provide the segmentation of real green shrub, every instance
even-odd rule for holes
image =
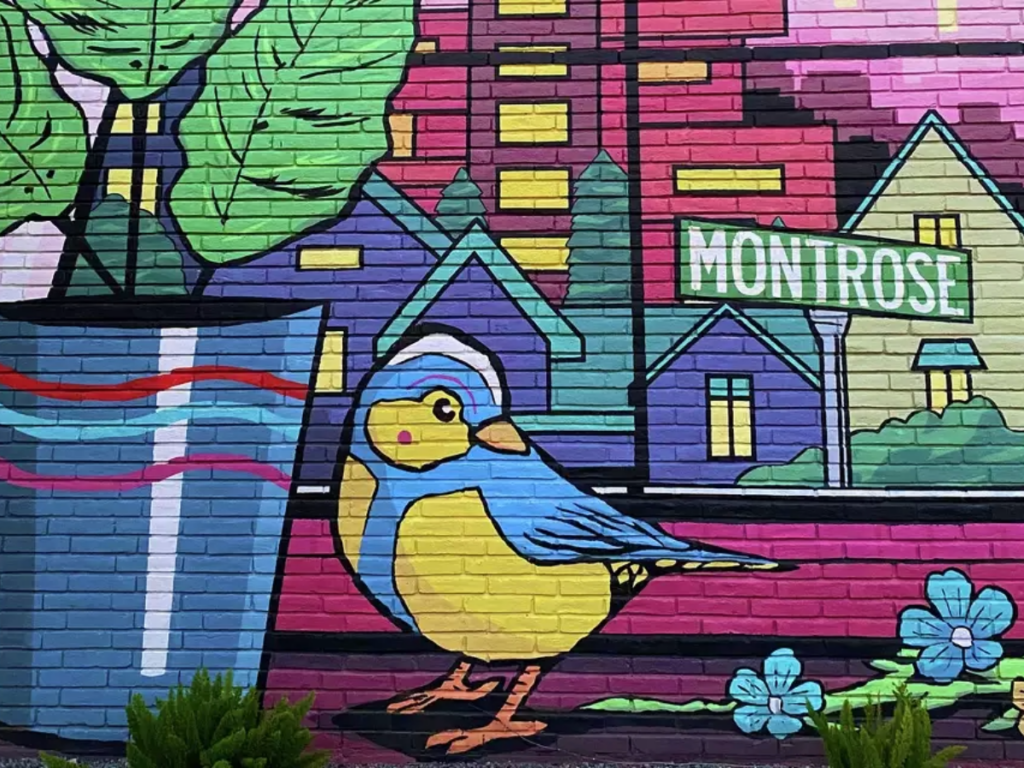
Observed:
[[[824,713],[809,710],[809,717],[821,736],[829,768],[943,768],[965,750],[964,746],[950,746],[932,754],[932,726],[929,712],[922,699],[912,696],[903,684],[895,693],[895,707],[891,719],[884,719],[880,702],[869,700],[864,709],[864,715],[862,724],[856,724],[850,700],[845,700],[838,723],[830,722]]]

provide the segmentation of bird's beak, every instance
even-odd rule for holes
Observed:
[[[518,430],[510,421],[501,419],[488,422],[480,427],[474,435],[477,442],[489,448],[499,452],[507,453],[526,454],[528,449],[524,439]]]

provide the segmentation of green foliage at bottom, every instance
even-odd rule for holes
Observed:
[[[808,708],[808,715],[821,736],[829,768],[943,768],[966,748],[961,746],[949,746],[933,754],[931,745],[932,729],[930,714],[920,699],[911,695],[904,684],[895,690],[895,708],[891,719],[884,719],[880,702],[874,701],[863,708],[863,721],[859,725],[854,721],[853,708],[849,700],[844,703],[838,723],[831,723],[825,714]]]
[[[230,672],[224,680],[219,674],[212,682],[205,670],[199,670],[189,689],[180,686],[170,693],[166,701],[158,700],[156,715],[147,708],[141,696],[136,693],[127,709],[130,738],[127,748],[129,768],[319,768],[327,762],[327,752],[307,751],[313,735],[301,724],[313,701],[313,693],[293,706],[283,699],[271,710],[260,712],[259,694],[254,688],[244,692],[233,684]]]

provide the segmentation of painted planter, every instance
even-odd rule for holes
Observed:
[[[0,723],[75,739],[121,740],[126,737],[125,705],[134,691],[151,701],[204,666],[212,673],[232,669],[240,685],[256,684],[282,529],[323,314],[322,307],[308,304],[236,301],[148,302],[143,306],[34,302],[0,308]]]

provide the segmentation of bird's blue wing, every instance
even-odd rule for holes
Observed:
[[[488,512],[502,536],[518,553],[535,562],[547,564],[563,564],[585,562],[640,562],[662,560],[693,562],[731,561],[739,564],[760,565],[772,562],[761,558],[692,543],[674,537],[649,523],[622,513],[599,498],[589,496],[565,480],[533,454],[512,459],[480,484]]]

